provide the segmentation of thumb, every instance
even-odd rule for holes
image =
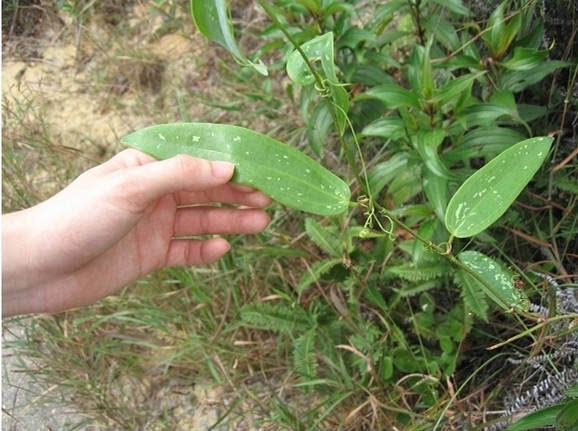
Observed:
[[[156,161],[119,172],[122,178],[119,185],[124,194],[135,206],[144,208],[151,202],[168,194],[184,191],[203,191],[227,183],[231,178],[234,172],[234,165],[230,162],[206,160],[185,155],[179,155],[166,160]]]

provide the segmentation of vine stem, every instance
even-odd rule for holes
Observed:
[[[262,7],[268,16],[281,31],[299,53],[304,61],[307,67],[315,79],[316,84],[316,88],[320,93],[322,97],[333,109],[329,109],[334,125],[339,128],[335,109],[341,109],[341,108],[332,102],[330,96],[327,96],[327,89],[325,81],[313,66],[307,55],[303,50],[299,44],[293,37],[285,27],[277,18],[271,7],[266,4],[264,0],[258,0],[259,5]],[[349,165],[360,184],[363,185],[364,183],[361,179],[355,160],[348,151],[345,144],[344,138],[338,131],[341,147],[344,151]],[[342,111],[347,121],[351,128],[354,139],[358,149],[359,145],[357,142],[356,135],[352,127],[346,112]],[[367,176],[365,173],[366,178],[365,185],[367,182]],[[363,165],[363,158],[361,158],[362,163]]]
[[[258,0],[259,5],[261,6],[269,17],[288,39],[301,56],[315,79],[317,85],[319,89],[323,90],[325,89],[325,85],[322,78],[313,66],[306,54],[301,47],[293,37],[287,30],[283,24],[278,20],[275,14],[271,8],[266,4],[264,0]]]
[[[503,299],[499,293],[477,273],[456,258],[451,252],[451,242],[452,236],[445,250],[431,241],[422,237],[415,231],[408,226],[395,216],[388,210],[377,203],[371,194],[366,170],[360,146],[350,120],[346,112],[343,112],[354,139],[355,144],[360,157],[363,168],[364,180],[360,176],[359,171],[347,150],[345,144],[343,137],[338,132],[342,146],[345,150],[348,161],[361,187],[367,189],[370,208],[377,208],[380,212],[388,217],[395,223],[425,245],[429,247],[447,259],[454,265],[467,272],[505,305],[507,301]],[[272,9],[266,4],[264,0],[258,0],[259,4],[274,23],[283,33],[299,53],[316,81],[317,87],[321,93],[323,98],[327,98],[325,82],[313,66],[306,54],[301,47],[285,27],[277,18]],[[330,110],[336,128],[338,124],[335,111],[331,108]],[[381,224],[373,211],[370,211],[370,216],[375,218],[381,227]],[[419,0],[417,5],[419,13]],[[333,103],[329,99],[327,103]],[[334,104],[338,109],[341,108]]]
[[[455,257],[451,252],[451,240],[445,250],[431,241],[424,238],[394,215],[388,210],[373,200],[372,204],[382,213],[391,219],[394,223],[399,225],[402,229],[409,233],[418,240],[435,251],[435,252],[449,260],[450,263],[458,267],[470,275],[480,283],[497,298],[502,302],[502,306],[508,303],[493,287],[476,272]]]

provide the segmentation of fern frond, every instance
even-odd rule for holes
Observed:
[[[416,266],[409,264],[405,264],[388,268],[387,272],[393,273],[400,278],[410,281],[423,281],[432,280],[440,277],[445,274],[448,270],[447,264],[436,262],[434,263],[429,263],[424,265]]]
[[[560,178],[556,178],[554,182],[555,186],[559,189],[565,191],[575,194],[578,194],[578,180],[575,179],[568,176],[566,177]]]
[[[299,306],[291,307],[279,304],[266,304],[252,304],[244,306],[240,311],[241,320],[248,326],[259,329],[268,330],[279,332],[304,332],[311,328],[312,324],[305,310]]]
[[[294,348],[293,357],[295,370],[305,379],[310,379],[315,378],[317,371],[317,361],[315,355],[315,346],[316,332],[313,328],[298,338],[294,342]]]
[[[407,287],[404,287],[398,290],[399,295],[402,297],[411,297],[419,294],[423,292],[434,288],[439,286],[438,281],[428,281]]]
[[[455,273],[454,278],[455,283],[460,287],[461,296],[466,307],[466,312],[471,312],[486,322],[488,318],[487,314],[488,310],[488,305],[485,294],[479,286],[479,282],[470,275],[461,270]]]

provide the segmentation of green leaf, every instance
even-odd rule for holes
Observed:
[[[459,48],[460,44],[460,40],[454,27],[450,22],[446,20],[440,15],[433,15],[425,22],[424,27],[435,36],[436,40],[440,42],[448,51],[452,52]]]
[[[452,235],[462,238],[470,237],[479,233],[491,225],[506,211],[537,171],[547,156],[554,138],[547,137],[537,137],[525,140],[509,148],[493,159],[475,173],[464,182],[451,199],[446,209],[445,220],[446,226]]]
[[[564,403],[564,406],[557,416],[556,419],[556,426],[557,430],[562,431],[575,431],[578,427],[578,399],[574,399]]]
[[[364,99],[371,98],[379,100],[384,103],[388,109],[393,109],[401,107],[411,107],[419,109],[420,107],[418,96],[406,89],[393,84],[383,84],[372,88],[366,92],[359,95],[356,99]]]
[[[312,284],[318,282],[321,276],[329,271],[334,267],[343,261],[340,259],[329,259],[316,262],[303,274],[300,280],[296,289],[297,293],[301,294]]]
[[[578,398],[578,383],[567,388],[564,392],[565,396],[568,397]]]
[[[346,115],[349,108],[349,97],[346,90],[339,83],[334,62],[334,40],[332,31],[303,43],[300,47],[313,67],[320,62],[323,76],[326,81],[324,85],[328,86],[329,93],[334,104],[331,108],[336,119],[339,133],[343,135],[346,124]],[[315,76],[309,68],[304,58],[298,50],[295,50],[288,56],[286,70],[291,80],[296,83],[303,86],[311,85],[316,82]]]
[[[507,50],[521,28],[522,18],[521,13],[517,13],[506,22],[504,11],[508,2],[504,1],[495,10],[488,21],[488,28],[490,31],[486,33],[483,37],[491,51],[494,58],[499,59]]]
[[[460,288],[460,293],[468,312],[470,312],[487,322],[488,318],[487,314],[488,306],[483,289],[480,287],[481,283],[480,283],[468,273],[462,270],[458,270],[454,276],[454,280]]]
[[[361,84],[373,87],[378,85],[387,83],[391,84],[395,83],[394,82],[393,78],[385,72],[379,67],[375,65],[369,64],[357,64],[349,82]]]
[[[338,238],[333,230],[323,226],[318,222],[310,217],[305,220],[306,232],[307,234],[313,242],[330,255],[334,257],[340,256],[340,248]]]
[[[477,251],[464,251],[457,256],[460,261],[478,275],[486,284],[482,283],[470,274],[466,273],[465,281],[475,285],[499,305],[506,310],[515,309],[523,311],[527,311],[529,306],[529,301],[525,294],[520,290],[516,289],[513,282],[514,277],[512,273],[504,268],[499,262]]]
[[[461,0],[433,0],[438,4],[448,9],[452,12],[458,15],[466,16],[470,16],[471,12],[468,8],[464,6]]]
[[[516,47],[513,56],[509,59],[501,63],[502,66],[508,69],[518,71],[525,71],[533,69],[543,63],[546,59],[548,55],[548,50],[541,51],[531,48]]]
[[[432,173],[437,176],[448,179],[454,179],[455,177],[444,164],[438,153],[438,149],[445,137],[445,130],[440,128],[432,130],[418,132],[416,135],[412,136],[412,140],[417,150],[427,169]]]
[[[485,74],[485,72],[478,72],[476,73],[468,74],[449,81],[436,95],[433,101],[442,105],[455,100],[466,91],[471,93],[471,87],[476,79]]]
[[[324,144],[331,130],[331,126],[333,125],[333,121],[328,103],[320,103],[315,108],[313,114],[307,124],[307,134],[310,146],[317,156],[321,156]]]
[[[281,304],[259,303],[261,304],[251,304],[243,306],[240,310],[240,316],[245,325],[251,327],[271,331],[291,333],[294,331],[299,332],[304,332],[310,329],[312,324],[306,312],[298,305],[291,307]]]
[[[516,93],[524,90],[529,86],[537,83],[556,70],[563,67],[568,67],[571,63],[562,61],[552,60],[550,61],[546,61],[530,70],[516,71],[518,70],[509,70],[502,74],[498,82],[498,87],[504,89],[509,90]]]
[[[468,129],[478,126],[495,126],[495,121],[502,116],[512,116],[516,114],[504,106],[489,103],[487,104],[475,104],[467,107],[461,115],[459,119],[465,123]]]
[[[320,215],[334,215],[346,211],[349,205],[350,191],[346,183],[315,161],[299,151],[268,136],[244,128],[228,125],[204,123],[174,123],[153,126],[141,129],[121,139],[124,144],[142,151],[158,159],[167,159],[182,153],[210,160],[227,161],[235,164],[235,172],[233,181],[257,188],[279,202],[292,208]]]
[[[554,425],[558,414],[562,409],[563,406],[559,405],[555,405],[547,408],[545,408],[529,414],[508,427],[505,431],[525,431],[534,430],[538,428]]]
[[[410,264],[404,264],[387,268],[387,272],[409,281],[423,281],[435,279],[440,277],[446,273],[448,269],[446,263],[434,262],[432,263],[428,263],[418,266]]]
[[[395,178],[405,169],[408,163],[408,153],[397,153],[387,161],[379,163],[369,171],[368,176],[370,189],[373,196],[377,196],[385,186]]]
[[[225,48],[243,65],[251,67],[262,75],[267,76],[268,74],[266,66],[260,61],[257,63],[250,61],[240,50],[236,43],[234,36],[233,29],[229,21],[228,12],[225,0],[190,0],[191,12],[194,22],[201,33],[209,39],[220,44]]]
[[[448,182],[447,178],[436,175],[428,169],[425,169],[423,173],[424,183],[423,185],[425,193],[429,203],[433,209],[439,220],[444,220],[444,216],[448,202]]]
[[[386,138],[390,138],[395,140],[400,138],[405,135],[405,129],[403,120],[397,116],[391,116],[386,118],[376,120],[368,125],[362,130],[361,134],[365,136],[374,136]]]
[[[471,130],[464,135],[461,144],[457,147],[443,154],[442,159],[447,163],[451,163],[459,161],[464,161],[476,157],[492,157],[505,150],[515,144],[525,139],[524,135],[514,129],[499,127],[482,127]]]
[[[303,335],[297,338],[294,342],[293,358],[295,370],[305,379],[311,379],[315,377],[317,373],[317,364],[315,347],[316,331],[314,329],[308,331]]]

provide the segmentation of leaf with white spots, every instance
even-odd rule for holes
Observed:
[[[512,204],[540,167],[547,155],[553,140],[551,137],[537,137],[522,141],[505,150],[472,175],[464,182],[451,199],[446,209],[445,222],[447,229],[456,237],[464,238],[476,235],[488,227],[503,215],[508,208]]]
[[[529,301],[524,292],[515,288],[514,283],[514,275],[508,270],[503,267],[502,264],[480,252],[472,251],[464,251],[457,256],[460,261],[478,275],[486,284],[482,283],[473,276],[465,271],[461,271],[462,276],[471,288],[478,288],[499,305],[506,310],[515,309],[522,311],[527,311],[529,306]]]
[[[341,213],[348,209],[351,193],[347,184],[342,180],[317,162],[296,149],[263,134],[239,127],[228,125],[205,123],[175,123],[157,125],[141,129],[121,139],[124,144],[142,151],[158,159],[167,159],[179,154],[185,154],[209,160],[232,162],[235,166],[235,172],[232,181],[257,188],[275,200],[289,207],[320,215],[333,215]]]

